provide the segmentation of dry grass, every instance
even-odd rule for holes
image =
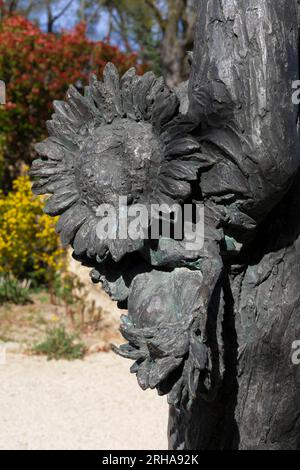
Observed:
[[[120,343],[120,335],[118,331],[118,322],[115,316],[111,315],[104,302],[104,307],[96,306],[90,306],[86,309],[83,315],[81,306],[77,313],[76,306],[72,306],[72,310],[62,303],[53,304],[50,299],[50,293],[43,291],[32,295],[32,303],[24,306],[20,305],[5,304],[0,307],[0,340],[5,342],[9,341],[23,344],[26,349],[30,350],[33,345],[43,340],[46,331],[50,328],[63,324],[68,332],[79,334],[80,338],[91,352],[96,352],[102,350],[109,350],[109,344],[112,342]]]

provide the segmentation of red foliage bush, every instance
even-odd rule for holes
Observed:
[[[3,154],[6,182],[17,175],[18,169],[22,163],[30,163],[32,156],[32,143],[42,138],[45,133],[45,121],[50,117],[52,110],[52,100],[57,99],[63,99],[69,84],[85,85],[91,72],[101,76],[105,64],[109,61],[113,62],[122,73],[132,66],[136,66],[139,72],[143,72],[145,67],[137,64],[137,56],[133,54],[124,54],[118,48],[102,42],[95,42],[86,38],[85,24],[80,24],[72,31],[63,31],[60,35],[42,32],[39,27],[21,16],[14,15],[6,18],[0,23],[0,79],[6,82],[7,104],[0,111],[0,159]]]

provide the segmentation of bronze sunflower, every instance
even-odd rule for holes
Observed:
[[[118,201],[121,196],[127,198],[127,204],[165,204],[171,207],[185,200],[191,194],[191,181],[196,180],[199,168],[209,165],[209,158],[201,153],[200,144],[189,132],[189,125],[180,120],[179,101],[177,94],[167,88],[162,78],[157,78],[151,71],[140,77],[132,68],[120,79],[116,67],[110,63],[105,67],[103,83],[92,76],[82,95],[72,85],[67,92],[67,101],[54,101],[55,113],[47,124],[50,137],[35,146],[40,158],[34,161],[30,174],[36,178],[32,190],[37,194],[54,194],[47,201],[45,212],[51,216],[61,215],[57,228],[64,245],[71,244],[77,257],[95,259],[100,264],[109,254],[116,263],[126,254],[142,248],[143,240],[100,239],[97,234],[98,215],[97,210],[101,204],[113,204],[118,211]]]

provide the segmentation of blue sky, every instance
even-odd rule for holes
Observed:
[[[59,30],[63,28],[66,29],[72,29],[78,21],[76,17],[76,11],[78,7],[77,1],[75,0],[68,10],[66,12],[55,24],[55,29]],[[95,27],[95,31],[93,35],[92,34],[92,39],[97,40],[103,40],[107,36],[108,30],[108,14],[102,10],[99,22]],[[38,21],[42,29],[46,29],[47,19],[46,13],[42,12],[35,12],[31,15],[31,19]],[[54,16],[63,9],[63,8],[68,2],[68,0],[59,0],[53,8],[53,12]]]

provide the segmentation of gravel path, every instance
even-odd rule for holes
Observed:
[[[142,449],[146,450],[167,449],[167,405],[165,397],[158,397],[154,391],[142,392],[137,385],[135,376],[129,374],[129,362],[110,353],[100,353],[88,357],[83,361],[68,362],[64,361],[49,361],[40,357],[30,357],[12,354],[8,356],[5,366],[0,364],[0,449],[46,449],[123,450]]]

